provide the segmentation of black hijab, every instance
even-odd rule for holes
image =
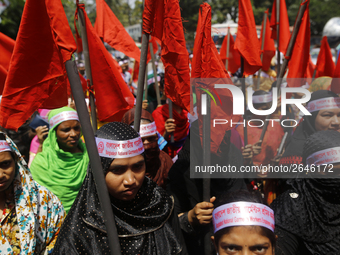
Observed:
[[[324,179],[316,178],[313,175],[309,178],[288,181],[292,188],[284,193],[277,199],[271,205],[275,213],[275,222],[276,226],[296,236],[302,240],[308,251],[312,254],[338,254],[340,249],[340,179]],[[315,152],[334,147],[338,147],[340,143],[340,133],[330,130],[328,131],[319,131],[309,137],[304,145],[303,154],[304,164],[307,157]]]
[[[311,113],[312,115],[308,116],[304,116],[302,122],[301,121],[294,133],[290,138],[288,142],[284,153],[280,161],[280,165],[299,164],[302,162],[302,153],[304,144],[307,138],[318,130],[315,129],[315,121],[317,114],[318,116],[319,110]],[[331,91],[325,90],[319,90],[312,93],[311,98],[309,102],[323,98],[332,97],[338,97],[338,95]]]
[[[181,247],[175,234],[169,223],[169,219],[173,214],[174,203],[172,198],[167,195],[165,191],[154,183],[149,178],[145,177],[142,186],[133,200],[124,201],[111,197],[111,203],[116,223],[122,254],[131,255],[142,254],[147,255],[152,254],[160,254],[164,255],[177,254],[181,252]],[[77,254],[81,252],[88,254],[110,254],[107,238],[106,229],[92,173],[91,165],[89,163],[88,173],[73,205],[67,216],[59,234],[57,242],[54,248],[53,254]],[[113,140],[129,140],[139,136],[137,132],[125,123],[113,122],[105,125],[98,130],[96,137]],[[104,171],[107,171],[113,159],[101,157],[101,161]]]

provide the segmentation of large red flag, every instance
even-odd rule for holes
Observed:
[[[324,76],[327,76],[332,77],[335,69],[335,63],[333,62],[331,50],[329,46],[328,41],[326,36],[324,36],[321,42],[320,52],[319,53],[316,65],[316,70],[317,68],[316,74],[316,78]]]
[[[160,0],[156,1],[152,0],[146,0],[145,3],[143,15],[143,32],[153,36],[161,42],[161,56],[165,69],[164,87],[166,96],[177,105],[190,112],[190,91],[189,56],[186,46],[179,4],[178,0]]]
[[[263,53],[262,66],[263,64],[262,69],[267,72],[270,67],[271,61],[275,54],[276,49],[275,46],[274,40],[271,37],[270,26],[268,16],[267,17],[266,26],[265,30],[264,43]],[[264,22],[262,22],[262,26],[260,39],[259,41],[262,48],[262,38],[264,26]],[[268,8],[265,13],[269,14],[269,12]]]
[[[0,111],[0,125],[5,128],[17,130],[38,108],[58,108],[67,105],[67,77],[64,63],[69,60],[76,49],[76,45],[63,8],[61,1],[57,0],[27,0],[25,5],[9,70],[2,97]]]
[[[250,0],[239,0],[239,9],[238,24],[238,28],[235,45],[235,49],[237,49],[242,56],[244,60],[244,75],[252,75],[262,67],[260,56],[260,46],[257,35],[255,21],[251,4]]]
[[[104,0],[96,0],[96,9],[97,15],[95,25],[95,30],[99,36],[103,41],[107,43],[113,48],[136,60],[136,61],[140,61],[140,51],[136,44],[124,27],[118,19]]]
[[[279,51],[285,54],[290,38],[289,20],[287,10],[286,4],[285,0],[280,0],[280,7],[279,20],[280,24],[279,29],[280,29],[279,34],[280,32],[279,39]],[[278,22],[276,16],[276,0],[274,0],[274,3],[272,8],[272,12],[271,16],[270,25],[272,29],[272,35],[271,37],[275,40],[277,40],[277,24]]]
[[[294,46],[288,66],[289,71],[288,72],[288,78],[306,78],[307,67],[309,62],[310,56],[310,29],[309,6],[309,0],[307,0],[300,5],[307,4],[307,7],[304,13],[300,27]],[[301,86],[301,82],[288,82],[288,87],[294,87]]]
[[[0,33],[0,51],[1,55],[0,60],[0,94],[2,94],[4,86],[8,71],[10,62],[15,43],[15,41],[2,33]]]
[[[229,52],[228,67],[228,71],[231,71],[229,72],[234,73],[240,68],[241,64],[240,55],[238,51],[234,49],[234,39],[232,35],[230,33],[229,48]],[[220,56],[224,64],[225,65],[227,57],[227,44],[228,36],[225,36],[224,41],[223,39],[222,45],[220,51]]]
[[[211,35],[211,8],[209,4],[205,3],[200,6],[199,16],[194,46],[191,77],[194,78],[216,78],[213,83],[207,79],[194,80],[195,89],[198,101],[197,102],[198,107],[197,112],[201,113],[201,95],[205,89],[219,98],[219,102],[211,102],[211,119],[233,119],[233,122],[237,122],[240,118],[232,115],[232,103],[233,101],[232,96],[229,90],[220,90],[217,92],[214,88],[214,84],[217,83],[217,79],[222,84],[232,84],[232,83],[216,48]],[[230,125],[220,125],[216,128],[213,127],[213,121],[211,121],[211,145],[211,151],[215,153],[217,152],[227,130],[231,129]],[[201,128],[202,120],[200,114],[199,122]],[[202,129],[200,129],[200,134],[202,134]]]
[[[331,91],[332,91],[338,94],[340,93],[340,59],[338,59],[336,67],[334,71],[333,77],[331,85]]]
[[[85,11],[84,5],[81,4],[77,6],[82,9],[84,13],[89,50],[91,68],[97,108],[98,112],[98,119],[101,121],[111,122],[120,120],[126,111],[132,108],[134,104],[134,97],[122,77],[116,66],[112,57],[105,47],[98,35],[96,33]]]

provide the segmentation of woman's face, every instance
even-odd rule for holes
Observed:
[[[80,138],[81,131],[81,127],[79,121],[75,120],[69,120],[63,122],[59,124],[56,130],[56,134],[58,143],[61,148],[65,151],[72,152],[76,149]]]
[[[113,160],[105,177],[105,179],[110,195],[117,199],[123,200],[127,201],[133,199],[142,185],[144,180],[146,167],[145,166],[144,158],[142,155],[138,155],[130,158],[117,158]]]
[[[315,127],[317,131],[329,130],[333,130],[340,131],[340,108],[335,108],[337,109],[332,109],[320,110],[317,115],[315,121]]]
[[[3,152],[0,152],[0,192],[2,192],[8,189],[8,188],[11,184],[12,183],[15,176],[15,162],[11,155],[11,153],[7,151]]]
[[[220,239],[218,244],[215,243],[215,247],[219,255],[274,255],[273,248],[271,242],[268,237],[264,236],[260,234],[260,227],[256,226],[239,226],[237,227],[233,227],[228,233],[223,235]]]

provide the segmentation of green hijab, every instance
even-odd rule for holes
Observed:
[[[31,172],[34,180],[54,193],[61,201],[67,213],[70,209],[76,197],[86,175],[89,159],[85,145],[80,138],[78,145],[82,152],[83,153],[74,153],[66,152],[59,147],[57,140],[56,131],[57,125],[49,129],[49,133],[43,144],[43,151],[37,154],[31,165]],[[49,122],[52,117],[64,111],[75,111],[74,109],[67,107],[56,109],[51,111],[48,116]]]

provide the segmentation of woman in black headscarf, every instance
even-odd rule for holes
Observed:
[[[307,109],[310,111],[312,115],[303,117],[303,120],[296,129],[294,133],[290,138],[288,142],[284,153],[279,163],[281,165],[300,164],[302,161],[302,156],[303,146],[307,138],[311,135],[317,131],[326,130],[340,130],[340,122],[339,124],[340,116],[340,106],[339,99],[338,95],[333,92],[326,90],[319,90],[312,93],[311,98],[307,105]],[[332,107],[327,107],[327,104],[323,104],[324,108],[322,108],[322,100],[326,100],[333,99],[335,103],[328,105]],[[311,109],[315,103],[319,104],[320,108]]]
[[[275,213],[275,232],[278,237],[275,255],[290,255],[301,254],[305,255],[314,254],[325,254],[332,255],[339,254],[340,248],[340,182],[339,177],[340,155],[340,133],[332,130],[323,131],[317,132],[309,137],[306,142],[303,149],[303,161],[308,167],[310,171],[304,179],[293,180],[289,181],[291,188],[274,201],[271,205]],[[326,163],[334,165],[332,170],[324,165]],[[335,175],[337,175],[337,178],[329,179]]]
[[[133,255],[139,254],[148,255],[154,255],[187,254],[179,227],[177,215],[174,211],[174,203],[173,198],[167,195],[165,191],[145,176],[145,164],[143,143],[138,133],[125,123],[113,122],[105,125],[98,130],[96,140],[103,169],[105,173],[105,179],[111,199],[111,203],[116,222],[119,240],[122,254]],[[62,227],[53,254],[77,254],[81,253],[90,254],[110,254],[109,249],[106,230],[90,164],[89,165],[88,173],[81,189]]]

